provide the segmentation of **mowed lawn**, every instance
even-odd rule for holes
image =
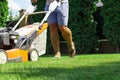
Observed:
[[[120,54],[116,54],[116,53],[114,54],[97,54],[79,55],[74,56],[76,57],[71,58],[68,56],[62,56],[62,58],[61,59],[57,59],[51,56],[47,55],[48,56],[44,55],[39,57],[39,61],[35,62],[27,62],[21,63],[23,62],[14,62],[0,65],[0,80],[120,80]]]

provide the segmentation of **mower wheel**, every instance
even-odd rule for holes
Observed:
[[[7,63],[8,59],[7,53],[2,49],[0,49],[0,64],[3,64]]]
[[[28,59],[31,61],[38,61],[39,57],[38,52],[36,49],[30,49],[28,55]]]

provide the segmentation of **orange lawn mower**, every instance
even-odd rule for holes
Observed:
[[[59,3],[56,1],[54,1],[50,4],[49,9],[50,10],[46,11],[34,12],[35,8],[35,7],[31,5],[32,6],[29,6],[27,10],[26,10],[24,14],[13,28],[9,27],[5,28],[0,30],[0,64],[3,64],[9,62],[13,62],[13,61],[17,62],[21,61],[22,62],[26,62],[30,60],[31,61],[38,61],[39,57],[38,50],[32,46],[32,43],[46,28],[47,30],[48,24],[46,23],[45,22],[50,14],[55,10],[58,5],[59,7]],[[42,13],[46,13],[42,21],[40,22],[42,23],[33,24],[25,26],[21,28],[15,29],[17,28],[19,24],[23,19],[26,15],[35,14],[39,14]]]

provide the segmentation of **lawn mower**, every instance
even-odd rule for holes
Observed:
[[[9,27],[3,28],[5,29],[0,29],[0,64],[2,64],[13,61],[18,62],[18,61],[25,62],[30,61],[28,60],[33,61],[38,61],[39,57],[37,49],[32,46],[32,42],[48,27],[48,24],[45,22],[50,14],[55,10],[58,5],[58,2],[57,1],[53,1],[50,5],[48,11],[40,12],[34,12],[35,8],[34,6],[29,6],[27,10],[26,10],[24,14],[13,28]],[[39,14],[37,13],[41,14],[39,13],[45,13],[45,15],[43,19],[40,23],[28,25],[21,28],[17,28],[19,24],[26,15],[35,14]]]

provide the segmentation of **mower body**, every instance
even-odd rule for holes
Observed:
[[[10,28],[5,28],[0,30],[0,63],[4,63],[14,61],[19,61],[26,62],[30,60],[33,61],[37,61],[38,59],[39,54],[38,53],[37,49],[34,48],[34,46],[32,46],[32,42],[45,30],[47,29],[48,25],[49,24],[45,23],[40,27],[42,28],[38,29],[39,25],[40,24],[33,24],[25,26],[14,31],[10,30]],[[3,60],[7,59],[6,60],[6,61]],[[35,58],[37,59],[34,59]]]

